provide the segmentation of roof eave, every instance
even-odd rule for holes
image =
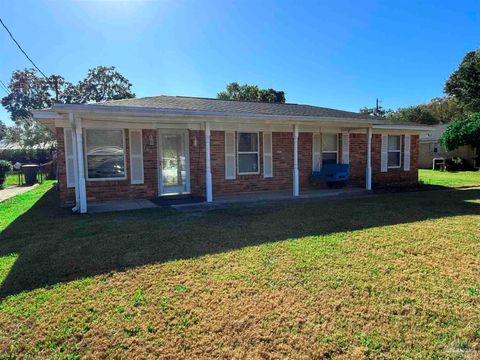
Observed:
[[[128,114],[132,116],[155,117],[160,115],[171,116],[177,116],[181,117],[185,116],[202,117],[227,117],[263,119],[278,119],[296,121],[315,122],[321,120],[327,121],[332,120],[339,122],[354,122],[367,125],[382,124],[384,121],[373,119],[367,119],[352,117],[340,117],[300,116],[278,115],[255,114],[251,113],[228,112],[224,112],[200,110],[188,110],[153,108],[137,107],[115,106],[111,106],[88,104],[54,104],[52,108],[52,112],[56,112],[59,117],[63,113],[87,113],[118,114]],[[41,116],[47,116],[42,114]]]
[[[434,130],[432,127],[425,126],[411,125],[398,125],[380,124],[376,124],[372,126],[373,129],[384,130],[410,130],[415,131],[426,132]]]

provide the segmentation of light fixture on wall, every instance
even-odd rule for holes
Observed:
[[[148,142],[150,146],[153,146],[154,144],[154,138],[152,134],[150,134],[148,138]]]

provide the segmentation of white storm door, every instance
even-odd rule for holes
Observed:
[[[169,195],[189,193],[189,167],[188,144],[188,131],[184,130],[159,130],[158,136],[159,140],[159,191],[160,195]]]

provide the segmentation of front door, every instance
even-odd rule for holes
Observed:
[[[189,193],[189,176],[188,141],[188,131],[182,130],[159,130],[158,136],[159,140],[159,189],[160,195],[169,195]]]

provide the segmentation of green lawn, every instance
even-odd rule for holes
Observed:
[[[480,186],[480,171],[470,171],[452,172],[432,170],[420,169],[419,172],[419,179],[426,185],[432,185],[456,188],[461,187],[469,187]]]
[[[18,175],[14,174],[10,174],[8,172],[4,183],[2,184],[4,188],[18,185]],[[1,185],[0,187],[0,191],[2,189]]]
[[[6,180],[4,184],[5,187],[16,186],[19,184],[18,175],[19,174],[10,173],[12,174],[7,174]]]
[[[480,190],[454,190],[375,195],[353,199],[282,203],[274,205],[247,205],[201,213],[181,213],[161,208],[130,212],[78,216],[58,207],[57,193],[50,191],[39,199],[50,183],[0,205],[0,299],[0,358],[146,358],[293,358],[298,359],[327,358],[429,358],[440,359],[477,358],[480,351]]]

